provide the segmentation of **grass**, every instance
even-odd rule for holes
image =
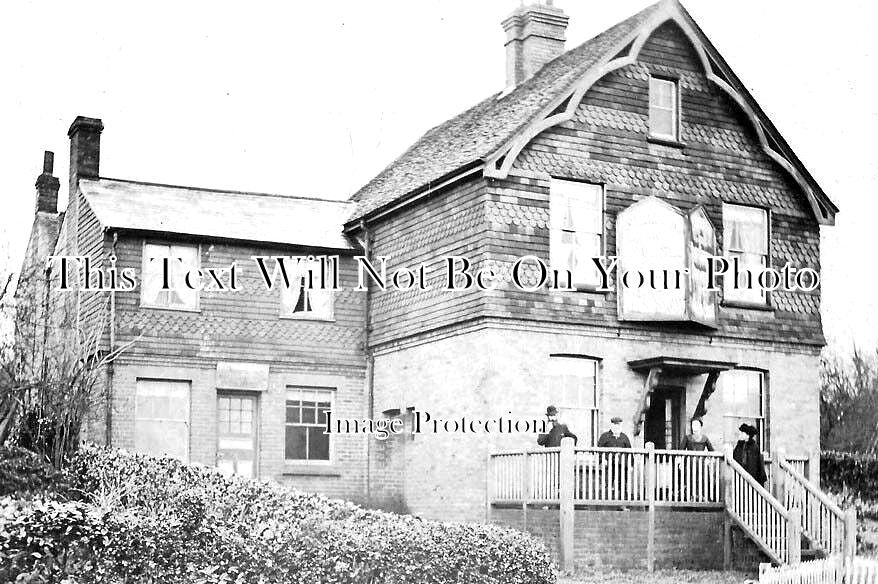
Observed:
[[[601,570],[596,569],[579,571],[572,576],[558,578],[558,584],[679,584],[683,583],[714,584],[741,584],[753,577],[742,573],[714,571],[676,570],[658,570],[652,573],[641,570],[624,571],[616,570]]]

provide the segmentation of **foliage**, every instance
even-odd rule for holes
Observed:
[[[64,476],[36,454],[23,448],[15,447],[0,447],[0,491],[0,496],[26,496],[36,494],[43,494],[49,491],[68,495],[69,487]]]
[[[845,360],[825,355],[822,361],[820,398],[821,412],[821,448],[825,450],[834,450],[852,452],[878,453],[878,351],[870,355],[865,354],[855,347],[849,360]]]
[[[820,476],[822,488],[840,493],[849,493],[854,497],[868,501],[878,498],[878,456],[852,453],[827,451],[821,453]]]
[[[418,583],[547,584],[555,582],[550,558],[542,544],[525,534],[488,525],[435,522],[364,509],[346,502],[288,490],[278,485],[235,477],[224,477],[213,469],[174,461],[86,446],[73,457],[66,472],[72,490],[88,496],[82,500],[39,499],[25,504],[7,499],[0,507],[5,519],[0,525],[0,567],[0,581],[21,572],[34,582],[55,582],[72,577],[76,583],[105,582],[187,582],[206,583],[235,582]]]

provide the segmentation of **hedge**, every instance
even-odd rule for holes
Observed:
[[[166,459],[89,447],[74,457],[67,475],[72,493],[80,493],[82,498],[47,498],[23,502],[7,498],[0,505],[0,582],[19,573],[29,574],[23,582],[58,582],[73,574],[73,582],[178,582],[333,583],[444,584],[471,582],[478,584],[548,584],[556,582],[550,557],[542,544],[526,534],[489,525],[436,522],[365,509],[346,502],[289,490],[272,483],[222,476],[213,469]]]
[[[822,488],[840,493],[848,493],[857,498],[867,501],[878,501],[878,456],[831,451],[823,451],[821,455],[820,477]]]

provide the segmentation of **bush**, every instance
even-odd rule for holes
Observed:
[[[68,495],[69,487],[66,483],[66,478],[46,461],[31,451],[18,447],[8,447],[0,446],[0,497],[9,496],[31,496],[48,491],[58,492]]]
[[[825,489],[841,493],[848,493],[857,498],[869,501],[878,499],[878,457],[869,455],[830,451],[823,451],[821,455],[820,477],[822,485]]]
[[[212,469],[168,459],[88,447],[74,456],[67,474],[71,487],[89,495],[85,501],[36,501],[26,504],[5,502],[5,519],[0,529],[0,565],[11,566],[35,582],[57,582],[72,574],[76,579],[69,582],[184,582],[209,583],[248,582],[394,583],[550,584],[556,580],[544,545],[525,534],[488,525],[435,522],[364,509],[350,503],[284,489],[278,485],[222,475]],[[16,572],[0,570],[0,576],[10,577]]]

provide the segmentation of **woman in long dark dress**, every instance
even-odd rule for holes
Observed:
[[[760,449],[754,437],[759,432],[754,426],[744,423],[739,428],[739,439],[733,451],[733,459],[737,462],[763,487],[767,479],[764,460]]]

